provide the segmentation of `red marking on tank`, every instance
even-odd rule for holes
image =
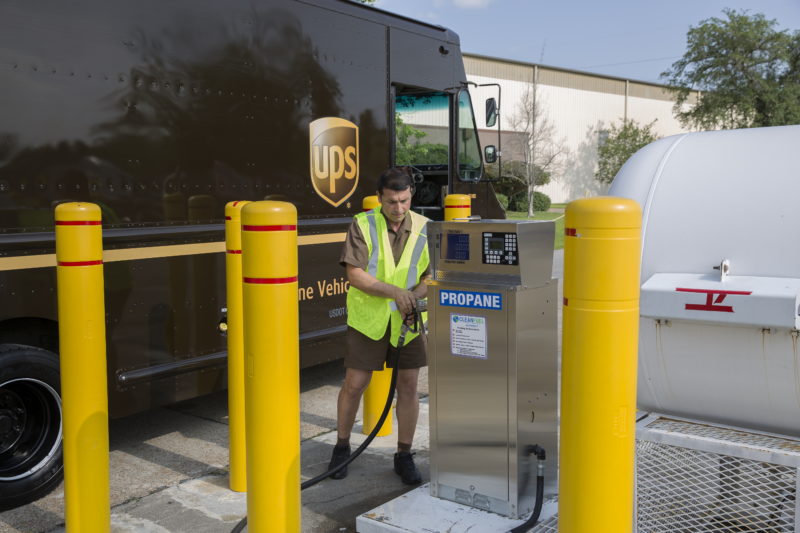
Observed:
[[[89,226],[100,225],[103,223],[99,220],[95,221],[58,221],[58,219],[55,223],[56,225],[65,226]]]
[[[58,261],[57,264],[59,266],[87,266],[102,265],[104,261],[100,260],[95,260],[91,261]]]
[[[243,225],[242,228],[243,231],[296,231],[296,225]]]
[[[279,284],[292,283],[297,281],[297,276],[291,276],[293,277],[273,278],[258,278],[244,277],[243,280],[245,283],[256,284]]]
[[[706,300],[705,304],[697,304],[685,303],[685,310],[707,311],[718,312],[725,312],[734,313],[733,306],[720,305],[728,295],[751,295],[753,291],[735,291],[723,290],[703,289],[681,288],[676,288],[676,292],[684,292],[706,294]]]

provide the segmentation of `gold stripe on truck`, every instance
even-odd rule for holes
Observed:
[[[125,261],[183,256],[225,252],[225,241],[216,242],[161,246],[108,250],[103,252],[103,262]],[[0,258],[0,271],[6,271],[50,267],[56,266],[56,254],[40,254],[42,255],[22,256]],[[325,234],[298,236],[298,246],[344,242],[346,232]]]

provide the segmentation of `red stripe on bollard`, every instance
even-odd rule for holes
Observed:
[[[471,208],[471,205],[445,205],[445,208]]]
[[[295,276],[290,277],[280,278],[254,278],[244,277],[243,280],[245,283],[258,284],[280,284],[296,282],[298,278]]]
[[[263,226],[253,225],[243,225],[242,228],[243,231],[296,231],[296,225],[267,225]]]
[[[95,260],[93,261],[82,261],[72,262],[60,261],[56,264],[59,266],[91,266],[104,264],[102,260]]]
[[[100,225],[103,223],[98,220],[96,221],[56,221],[55,224],[62,226],[74,226],[95,225]]]
[[[227,250],[227,253],[232,254],[240,254],[243,252],[240,250]]]

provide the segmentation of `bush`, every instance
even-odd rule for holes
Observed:
[[[526,193],[517,193],[509,199],[509,204],[508,211],[527,212],[528,208],[527,197]],[[534,190],[533,205],[534,212],[545,212],[550,208],[551,202],[550,197],[543,193]]]
[[[498,193],[496,193],[496,197],[499,202],[505,211],[509,209],[509,199],[506,195]]]
[[[509,197],[509,210],[514,211],[527,211],[527,197],[525,193],[517,193]]]
[[[533,204],[534,211],[538,211],[545,212],[549,210],[551,204],[551,200],[549,196],[545,194],[538,191],[534,191]]]

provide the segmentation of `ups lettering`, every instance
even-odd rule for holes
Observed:
[[[350,180],[356,177],[357,170],[356,157],[356,148],[353,146],[348,146],[343,150],[341,146],[312,145],[313,158],[312,163],[314,177],[319,180],[329,179],[329,193],[333,195],[336,191],[336,181],[343,177]]]

